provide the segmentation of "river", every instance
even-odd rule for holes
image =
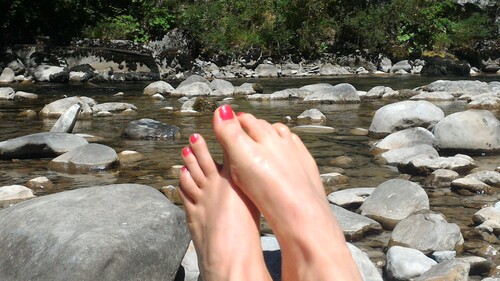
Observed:
[[[73,132],[89,134],[99,137],[99,142],[113,148],[118,152],[125,150],[134,150],[144,155],[146,159],[134,164],[124,165],[114,170],[92,174],[75,175],[50,171],[46,165],[51,159],[0,161],[0,185],[24,184],[29,180],[39,176],[44,176],[50,179],[59,191],[92,186],[116,183],[136,183],[145,184],[158,188],[168,185],[178,186],[178,179],[171,172],[171,167],[182,163],[179,151],[188,144],[188,138],[191,133],[197,132],[204,135],[216,159],[221,159],[221,151],[211,130],[211,115],[184,116],[162,109],[170,106],[178,108],[182,105],[177,98],[167,98],[161,102],[142,95],[143,88],[150,82],[131,82],[127,83],[97,84],[33,84],[29,85],[17,84],[9,85],[15,89],[35,93],[40,97],[36,100],[12,101],[0,100],[0,141],[33,133],[49,131],[56,120],[27,119],[17,116],[21,111],[29,109],[39,112],[45,104],[67,96],[87,96],[93,98],[99,103],[116,101],[131,103],[137,106],[137,116],[115,115],[111,117],[95,117],[90,120],[79,120]],[[371,101],[358,104],[311,104],[292,101],[255,102],[242,99],[230,101],[236,111],[248,112],[271,122],[279,122],[286,116],[296,117],[305,110],[315,107],[327,116],[327,125],[338,129],[338,134],[299,134],[319,165],[321,172],[329,172],[333,169],[332,159],[339,156],[347,156],[353,161],[344,166],[345,174],[349,179],[349,183],[339,188],[374,187],[385,181],[400,176],[396,168],[374,164],[369,143],[375,140],[368,137],[352,135],[351,128],[368,128],[375,111],[388,101]],[[437,79],[417,76],[350,76],[333,78],[253,79],[238,79],[230,80],[235,86],[247,82],[257,82],[262,85],[265,93],[317,83],[327,83],[336,84],[344,82],[350,83],[358,90],[367,91],[377,85],[389,86],[396,90],[412,88],[428,84]],[[482,207],[489,203],[498,201],[499,197],[482,195],[463,197],[447,191],[428,191],[432,210],[445,214],[449,221],[459,224],[464,234],[472,223],[472,215]],[[180,127],[182,135],[181,140],[161,141],[134,141],[123,139],[121,133],[128,123],[139,118],[150,118]],[[481,167],[492,169],[500,165],[499,156],[473,156]],[[466,102],[457,102],[435,103],[447,114],[464,110]],[[365,250],[383,247],[380,241],[388,239],[382,234],[373,239],[365,239],[361,243]],[[484,241],[470,238],[465,235],[467,241],[465,249],[473,249],[484,246]],[[487,82],[500,80],[500,76],[496,75],[467,78]],[[113,96],[119,92],[125,93],[120,97]],[[495,115],[500,119],[500,112],[496,110]],[[500,264],[497,256],[495,264]],[[414,177],[415,181],[422,180]]]

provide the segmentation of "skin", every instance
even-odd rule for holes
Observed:
[[[180,194],[187,216],[188,226],[198,255],[200,270],[204,281],[217,280],[272,280],[265,265],[260,242],[260,232],[259,225],[260,213],[253,204],[232,182],[227,166],[218,165],[211,157],[205,141],[200,135],[195,134],[190,137],[190,146],[185,148],[182,153],[185,164],[180,175]]]

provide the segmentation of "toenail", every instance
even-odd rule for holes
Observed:
[[[190,136],[190,141],[192,144],[196,143],[199,138],[199,134],[195,134],[197,133],[193,134]]]
[[[191,149],[190,147],[186,147],[182,150],[182,154],[185,158],[186,157],[190,154],[191,154]]]
[[[234,117],[232,109],[230,105],[224,105],[219,108],[219,114],[221,119],[224,120],[228,120],[233,118]]]

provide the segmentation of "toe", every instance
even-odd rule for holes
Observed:
[[[291,132],[288,126],[285,125],[281,123],[276,123],[272,125],[279,135],[283,138],[291,138]]]
[[[202,171],[206,178],[213,174],[218,172],[217,166],[212,157],[208,149],[207,144],[205,140],[201,135],[197,134],[190,135],[190,146],[193,153],[197,161],[199,167]]]
[[[201,191],[196,183],[193,179],[189,170],[185,167],[183,167],[180,172],[179,185],[179,194],[185,206],[192,205],[196,203],[201,195]]]
[[[202,187],[205,184],[206,180],[206,176],[203,171],[191,147],[185,147],[182,151],[182,156],[185,164],[185,168],[189,171],[190,176],[198,187]]]
[[[213,122],[213,126],[216,137],[219,142],[225,151],[226,151],[230,154],[237,154],[239,150],[247,145],[251,145],[251,141],[250,137],[246,134],[241,125],[239,119],[242,117],[245,117],[250,114],[245,114],[241,115],[241,117],[235,118],[234,113],[229,105],[223,105],[217,109],[214,113]]]

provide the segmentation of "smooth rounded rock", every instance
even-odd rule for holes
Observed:
[[[414,281],[445,281],[449,280],[458,281],[469,281],[469,276],[470,266],[467,262],[456,259],[451,260],[443,262],[433,266],[431,269],[424,273],[420,276],[414,279]]]
[[[119,159],[117,153],[110,147],[100,144],[93,143],[85,145],[73,149],[53,159],[49,164],[49,168],[53,170],[72,173],[79,172],[100,171],[110,169],[117,165]]]
[[[382,150],[382,151],[400,148],[412,147],[421,144],[425,144],[433,147],[435,141],[434,136],[430,131],[421,127],[415,127],[402,130],[391,134],[373,144],[372,150]]]
[[[459,178],[459,174],[456,172],[451,170],[443,169],[438,169],[434,171],[428,176],[427,176],[424,182],[424,186],[430,188],[448,188],[451,186],[451,182],[456,179]]]
[[[181,86],[177,87],[176,89],[172,91],[172,95],[177,96],[184,96],[188,97],[199,96],[207,96],[212,94],[212,91],[210,87],[207,83],[203,82],[194,82]]]
[[[466,155],[460,154],[450,157],[440,157],[429,155],[422,154],[407,159],[402,162],[397,166],[400,172],[409,174],[414,175],[427,175],[438,169],[446,169],[455,171],[461,174],[465,174],[477,166],[475,162],[471,157]]]
[[[315,108],[304,111],[297,118],[298,122],[303,123],[319,124],[321,125],[325,123],[327,118],[326,117],[322,112]]]
[[[39,113],[41,117],[46,118],[58,118],[68,109],[75,104],[79,104],[81,108],[81,113],[80,111],[79,117],[92,117],[93,112],[91,107],[97,104],[93,99],[86,97],[66,97],[68,98],[61,99],[48,104],[44,106],[42,110]]]
[[[346,83],[342,83],[334,86],[320,88],[316,90],[311,90],[312,94],[309,95],[304,98],[304,101],[334,103],[355,103],[360,102],[360,98],[358,94],[356,89],[350,84]],[[301,89],[310,89],[302,87]]]
[[[29,199],[35,197],[34,193],[33,195],[33,190],[25,186],[19,185],[10,185],[8,186],[1,186],[0,189],[0,201],[1,203],[10,202],[15,202],[24,200]]]
[[[170,84],[164,81],[157,81],[149,84],[144,88],[143,93],[144,95],[148,96],[152,96],[156,94],[161,94],[163,95],[171,93],[174,89]]]
[[[375,157],[375,162],[379,164],[386,165],[384,164],[393,165],[398,165],[405,162],[406,160],[416,156],[422,155],[426,155],[434,157],[439,157],[439,154],[435,148],[429,145],[425,144],[420,144],[413,147],[406,147],[394,149],[385,152]]]
[[[419,276],[430,269],[432,266],[437,264],[437,262],[423,254],[421,251],[414,249],[398,246],[392,246],[387,252],[387,262],[385,267],[388,275],[388,280],[411,280],[414,278]]]
[[[330,203],[340,206],[347,209],[359,207],[371,194],[376,188],[352,188],[333,192],[328,195],[327,198]]]
[[[366,217],[347,210],[341,207],[331,204],[330,205],[330,209],[337,219],[338,223],[344,234],[346,239],[351,242],[360,240],[367,234],[374,234],[378,233],[382,231],[382,226],[376,221]]]

